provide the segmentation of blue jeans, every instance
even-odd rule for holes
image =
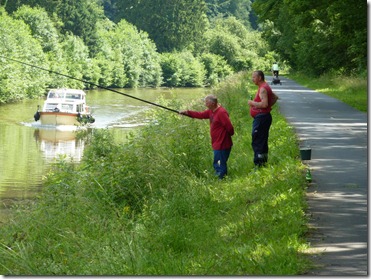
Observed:
[[[214,150],[214,158],[213,165],[215,170],[215,174],[220,178],[218,179],[223,179],[226,174],[227,176],[227,162],[231,151],[231,147],[230,149],[220,150]]]

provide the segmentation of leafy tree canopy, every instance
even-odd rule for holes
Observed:
[[[255,0],[253,7],[258,15],[263,27],[263,33],[273,49],[280,53],[282,57],[288,60],[293,68],[317,75],[330,71],[338,71],[348,73],[353,72],[357,73],[366,71],[367,67],[367,1],[335,0],[320,1],[300,0],[287,0],[283,1],[267,0]]]
[[[48,0],[17,0],[13,1],[6,1],[5,6],[6,10],[11,13],[14,12],[23,5],[28,5],[31,7],[43,7],[51,17],[55,13],[63,24],[61,29],[63,33],[71,32],[75,35],[81,37],[88,46],[93,46],[96,38],[96,22],[104,18],[104,14],[103,7],[96,0],[56,0],[52,1]]]
[[[251,20],[250,15],[252,11],[252,0],[205,0],[207,7],[207,15],[210,20],[217,17],[228,17],[232,16],[236,18],[242,22],[246,27],[256,27],[255,20]]]
[[[182,50],[190,46],[201,37],[207,26],[206,7],[203,0],[124,0],[116,2],[116,6],[119,11],[116,16],[116,21],[124,18],[142,30],[146,31],[156,44],[159,51],[162,52],[177,50]]]

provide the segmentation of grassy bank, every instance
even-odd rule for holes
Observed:
[[[363,112],[367,112],[368,108],[367,80],[367,77],[350,77],[329,75],[325,75],[319,78],[312,78],[300,73],[293,74],[287,75],[289,78],[293,79],[302,85],[318,91],[325,94],[340,100],[345,103],[346,103],[354,108]]]
[[[0,274],[13,275],[294,275],[303,273],[311,266],[303,252],[307,247],[304,237],[306,232],[304,168],[299,159],[298,145],[292,129],[277,112],[277,106],[272,113],[274,121],[270,135],[270,162],[267,167],[251,173],[253,167],[250,130],[252,122],[247,106],[247,77],[241,75],[229,80],[215,90],[223,106],[227,108],[235,128],[234,144],[229,163],[229,176],[223,181],[216,180],[213,173],[208,121],[187,118],[158,109],[152,112],[153,123],[128,138],[124,144],[115,143],[109,130],[95,130],[85,151],[83,161],[77,165],[61,161],[47,177],[43,193],[32,207],[20,208],[13,221],[2,228],[0,235]],[[191,104],[161,101],[164,105],[177,109],[204,109],[202,101],[197,100]]]

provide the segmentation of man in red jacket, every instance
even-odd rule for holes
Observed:
[[[229,117],[228,113],[222,106],[218,104],[217,97],[213,95],[209,95],[205,97],[205,105],[208,109],[202,112],[190,111],[190,110],[178,112],[181,114],[186,115],[193,118],[204,119],[210,119],[210,129],[211,141],[214,154],[214,158],[213,165],[217,176],[222,180],[227,174],[227,163],[231,150],[233,144],[232,137],[234,133],[234,129]]]

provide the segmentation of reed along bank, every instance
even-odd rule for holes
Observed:
[[[305,254],[308,245],[305,238],[307,227],[305,192],[305,168],[300,160],[298,143],[293,130],[278,112],[279,101],[272,110],[273,122],[270,132],[269,165],[253,172],[253,152],[251,146],[251,128],[252,122],[247,103],[248,97],[256,92],[256,87],[250,83],[250,73],[241,73],[232,77],[213,90],[219,101],[228,111],[235,130],[234,143],[228,164],[228,177],[221,181],[214,177],[208,121],[193,119],[160,109],[153,109],[150,114],[151,123],[132,134],[123,142],[116,141],[108,129],[93,130],[81,164],[73,164],[67,160],[59,161],[45,178],[42,193],[32,204],[18,206],[14,215],[2,228],[0,235],[0,274],[7,275],[296,275],[306,273],[311,264]],[[163,105],[180,110],[186,109],[203,110],[205,105],[199,99],[187,104],[174,101],[159,100]]]

